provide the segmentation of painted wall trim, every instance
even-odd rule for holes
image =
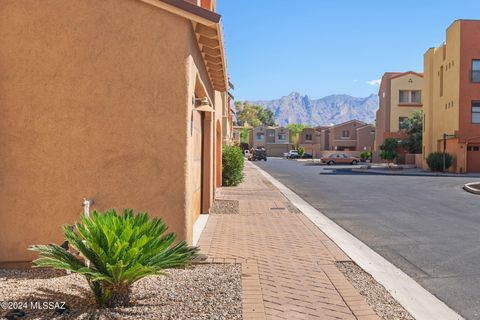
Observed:
[[[192,242],[193,246],[196,246],[205,227],[208,221],[208,219],[210,215],[208,214],[200,214],[193,226],[193,238]]]

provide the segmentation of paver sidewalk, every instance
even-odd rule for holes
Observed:
[[[242,295],[244,319],[357,319],[362,320],[379,319],[365,300],[336,267],[335,261],[351,260],[336,245],[300,212],[294,208],[278,189],[265,179],[252,164],[247,163],[245,170],[246,179],[239,187],[222,188],[217,191],[217,199],[239,200],[240,214],[211,214],[198,243],[202,252],[214,262],[231,262],[242,263]]]

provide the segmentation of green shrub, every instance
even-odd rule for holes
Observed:
[[[373,158],[372,157],[372,152],[370,151],[364,151],[360,153],[360,155],[361,159],[365,160]]]
[[[380,155],[381,159],[389,161],[391,161],[395,160],[398,156],[396,150],[398,146],[398,142],[397,139],[390,138],[386,138],[380,148],[381,152]]]
[[[427,164],[429,167],[431,171],[441,172],[444,168],[443,167],[444,152],[434,152],[429,154],[426,160]],[[451,166],[453,162],[453,157],[449,153],[445,153],[445,170],[446,170],[451,167]]]
[[[244,161],[244,157],[242,152],[240,148],[233,146],[224,146],[222,154],[222,186],[235,186],[242,182],[244,177],[243,173]]]
[[[297,151],[300,158],[302,158],[305,152],[305,151],[304,147],[300,146],[297,148]]]
[[[132,210],[125,209],[122,214],[117,214],[113,208],[102,213],[94,211],[90,217],[83,216],[73,227],[65,226],[63,230],[70,247],[79,252],[80,258],[56,244],[42,245],[33,245],[29,249],[39,253],[39,258],[32,262],[35,267],[46,267],[65,270],[84,275],[94,294],[98,305],[102,307],[110,307],[129,305],[131,285],[145,276],[160,274],[162,269],[187,265],[197,254],[198,249],[194,247],[189,247],[184,240],[174,245],[176,235],[172,233],[164,234],[167,228],[163,220],[155,218],[150,220],[147,213],[134,214]]]

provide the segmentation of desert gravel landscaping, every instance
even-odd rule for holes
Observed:
[[[8,270],[0,269],[0,301],[45,302],[65,302],[69,309],[61,315],[56,310],[38,310],[24,309],[27,319],[194,319],[230,319],[234,320],[242,318],[241,285],[241,267],[237,264],[200,264],[184,269],[165,269],[166,276],[149,276],[135,283],[132,288],[132,301],[131,306],[123,308],[100,309],[96,307],[94,298],[84,277],[75,274],[67,275],[63,272],[43,269],[21,270]],[[6,314],[5,310],[0,310],[0,316]]]
[[[214,202],[211,210],[210,213],[215,214],[239,214],[239,202],[235,200],[224,200],[216,199]]]
[[[415,320],[391,295],[385,288],[381,285],[370,275],[353,262],[337,262],[336,266],[346,277],[359,292],[359,293],[365,297],[369,305],[371,305],[374,311],[384,320]]]

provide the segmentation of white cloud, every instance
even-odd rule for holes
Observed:
[[[369,85],[374,86],[379,85],[381,83],[381,79],[377,79],[375,80],[367,81],[367,82]]]

